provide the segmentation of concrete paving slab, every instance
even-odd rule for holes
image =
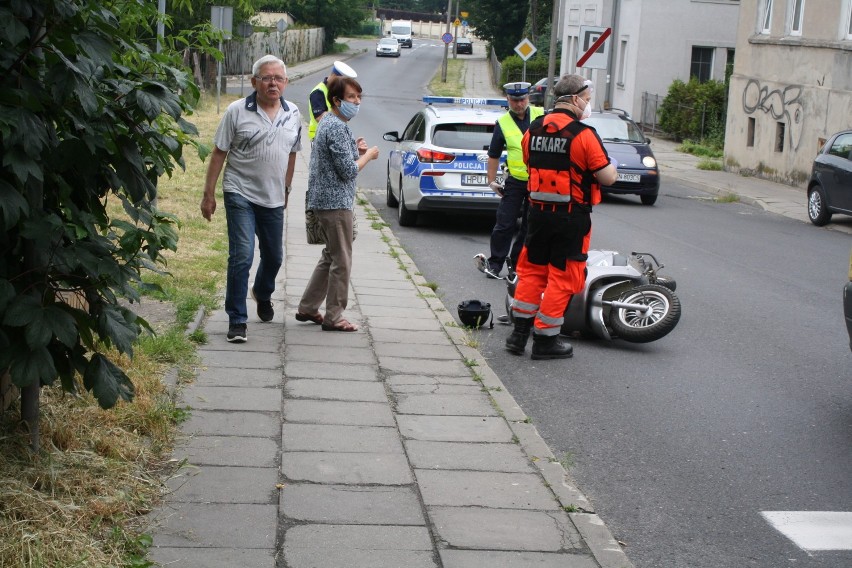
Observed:
[[[388,373],[405,373],[448,376],[461,376],[472,377],[471,369],[459,360],[446,361],[433,359],[409,358],[379,356],[379,366]]]
[[[370,347],[370,336],[366,333],[334,333],[322,332],[321,327],[314,324],[305,324],[294,320],[292,326],[288,328],[285,346],[285,359],[289,360],[289,350],[294,346],[322,346],[327,349],[342,347],[366,349]]]
[[[282,367],[282,359],[280,353],[266,353],[234,350],[228,351],[209,351],[199,352],[202,366],[212,367],[244,369],[276,369]]]
[[[237,411],[214,411],[192,410],[189,418],[181,427],[181,431],[187,435],[208,435],[260,437],[269,438],[280,435],[280,419],[278,413],[249,412]]]
[[[332,350],[326,345],[289,345],[286,352],[288,361],[306,361],[322,363],[367,364],[375,364],[375,357],[370,349],[363,347],[335,346]]]
[[[573,513],[568,515],[587,544],[594,553],[595,558],[602,568],[632,568],[633,564],[629,560],[620,545],[614,538],[600,517],[595,514]]]
[[[239,345],[240,352],[254,352],[279,353],[283,341],[283,334],[278,333],[262,334],[258,328],[252,327],[248,323],[247,332],[247,342]],[[223,326],[221,333],[211,334],[208,333],[208,341],[204,346],[203,351],[207,352],[212,351],[225,351],[232,352],[236,350],[237,346],[226,341],[227,326]]]
[[[403,453],[402,445],[397,433],[396,429],[366,426],[325,425],[295,424],[285,423],[282,427],[282,444],[284,452],[360,452]]]
[[[451,341],[444,330],[413,330],[383,329],[371,327],[369,331],[374,340],[375,345],[380,345],[394,343],[398,343],[410,345],[422,344],[437,345],[451,345]]]
[[[222,436],[195,436],[175,448],[174,457],[180,460],[185,458],[192,465],[208,465],[258,467],[274,467],[277,463],[278,445],[273,439],[254,437]]]
[[[263,568],[275,568],[275,550],[252,549],[204,548],[181,548],[155,547],[149,550],[148,558],[167,568],[227,568],[242,567]]]
[[[284,420],[291,423],[331,424],[395,427],[396,424],[392,413],[387,403],[330,401],[299,399],[290,399],[284,401]]]
[[[490,404],[490,400],[485,393],[481,392],[473,395],[453,394],[397,394],[397,413],[402,414],[454,416],[498,416],[497,410]]]
[[[505,551],[471,550],[455,550],[445,549],[439,551],[443,568],[515,568],[526,567],[547,568],[600,568],[590,555]]]
[[[429,507],[428,512],[438,536],[451,547],[456,548],[550,552],[574,551],[581,547],[579,535],[571,522],[563,511],[552,511],[548,512],[486,508],[446,507]]]
[[[457,470],[504,472],[534,473],[535,471],[518,445],[510,443],[467,443],[406,440],[405,445],[411,465],[416,469]]]
[[[544,485],[540,476],[534,474],[491,472],[443,471],[415,469],[415,474],[424,502],[428,506],[474,506],[513,509],[561,510],[559,504],[553,495]]]
[[[427,551],[431,553],[433,547],[429,532],[426,527],[408,526],[320,524],[309,524],[292,527],[285,533],[284,542],[285,553],[289,550],[304,548],[314,549],[325,548],[329,550],[344,550]]]
[[[373,316],[368,318],[369,324],[371,328],[383,329],[437,331],[443,328],[442,324],[438,320],[433,317],[429,318],[401,319],[395,317],[383,316]]]
[[[482,387],[472,382],[468,385],[425,384],[415,385],[408,384],[394,385],[388,385],[393,394],[424,394],[447,395],[469,395],[484,394]]]
[[[374,346],[374,350],[377,356],[384,357],[419,358],[427,359],[456,360],[460,359],[460,354],[457,348],[452,345],[414,344],[390,343],[381,343]]]
[[[288,548],[285,544],[284,553],[287,568],[401,568],[438,568],[433,551],[386,550],[352,549],[339,548],[331,549],[323,545],[316,548]]]
[[[365,296],[380,296],[387,297],[408,298],[414,300],[420,298],[420,292],[417,290],[409,283],[409,287],[400,289],[385,288],[369,287],[362,289],[359,288],[357,292],[358,298],[361,298]]]
[[[277,411],[281,409],[281,388],[252,388],[248,387],[200,386],[192,384],[182,391],[182,400],[193,409],[212,410]]]
[[[236,370],[232,368],[208,367],[201,367],[195,378],[194,384],[200,386],[267,387],[280,386],[283,381],[283,375],[281,369],[246,369]]]
[[[430,307],[424,303],[421,307],[413,307],[409,306],[405,307],[373,306],[361,306],[361,311],[365,317],[391,317],[407,319],[434,319],[434,314]]]
[[[430,385],[436,387],[443,385],[451,385],[481,388],[479,384],[473,380],[473,376],[429,376],[417,374],[390,374],[384,382],[392,389],[395,390],[399,387],[405,385]]]
[[[302,481],[318,483],[377,485],[405,485],[413,483],[411,471],[404,454],[400,453],[373,453],[329,452],[325,451],[315,452],[284,452],[282,456],[281,474],[291,481]]]
[[[455,417],[408,415],[401,415],[396,418],[400,433],[404,438],[418,440],[469,442],[500,442],[507,443],[512,441],[512,433],[502,418],[488,417]]]
[[[362,310],[372,307],[392,307],[407,308],[424,306],[428,306],[424,299],[414,294],[410,297],[376,295],[364,293],[358,296],[360,306]]]
[[[386,262],[381,263],[396,270],[387,274],[388,278],[379,278],[375,271],[368,271],[359,269],[360,273],[356,273],[357,285],[356,291],[359,295],[369,293],[370,290],[383,292],[387,290],[412,290],[412,284],[404,272],[399,271],[395,262]],[[388,248],[384,246],[385,254]]]
[[[179,502],[214,503],[273,503],[277,497],[277,490],[275,486],[278,480],[278,472],[276,467],[261,468],[251,467],[225,467],[205,465],[203,466],[188,466],[181,469],[176,476],[168,479],[168,486],[172,492],[169,497],[170,501]]]
[[[391,486],[372,486],[328,485],[289,483],[280,492],[280,500],[279,509],[284,516],[297,521],[303,521],[333,524],[414,525],[425,526],[425,521],[417,493],[413,487]]]
[[[374,365],[350,365],[339,363],[325,363],[319,364],[315,362],[286,362],[284,366],[284,375],[289,378],[315,378],[344,379],[360,381],[376,381],[379,379],[378,374],[378,367]]]
[[[387,403],[388,401],[383,384],[379,382],[355,381],[324,379],[292,379],[286,382],[285,394],[289,398],[295,398],[369,402],[378,402]]]
[[[226,504],[185,503],[176,505],[172,511],[163,511],[153,532],[154,547],[217,547],[239,549],[247,548],[273,550],[275,546],[278,504]]]

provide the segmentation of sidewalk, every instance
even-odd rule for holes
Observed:
[[[182,403],[193,409],[173,458],[186,463],[172,480],[165,505],[150,516],[154,543],[148,558],[167,566],[186,568],[248,567],[329,568],[506,568],[511,567],[626,568],[633,566],[611,534],[476,348],[470,336],[454,323],[455,306],[444,306],[370,204],[362,198],[355,209],[359,220],[347,318],[361,326],[357,333],[326,333],[314,324],[295,322],[294,311],[321,249],[306,244],[303,213],[310,145],[298,157],[286,227],[286,259],[274,297],[276,314],[273,322],[261,323],[254,315],[254,303],[249,299],[248,343],[235,345],[226,342],[227,316],[219,309],[203,325],[210,341],[198,351],[201,363],[195,382],[181,391]],[[773,210],[805,214],[802,191],[758,180],[698,170],[666,141],[655,140],[654,147],[665,174],[710,193],[733,192]],[[466,86],[472,96],[493,94],[484,57],[474,56],[466,68]],[[329,67],[338,54],[290,68],[291,75]]]

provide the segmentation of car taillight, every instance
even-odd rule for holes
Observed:
[[[455,160],[455,156],[454,155],[439,151],[421,148],[417,152],[418,159],[422,163],[449,163]]]

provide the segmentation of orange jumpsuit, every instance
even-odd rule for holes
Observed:
[[[513,315],[518,318],[535,317],[535,335],[558,335],[564,319],[564,313],[572,296],[583,289],[586,276],[586,263],[591,233],[591,207],[601,201],[600,188],[593,174],[610,164],[609,158],[594,128],[581,123],[572,112],[564,109],[556,109],[532,123],[522,142],[524,160],[529,170],[530,205],[527,236],[517,266],[519,280],[514,294]]]

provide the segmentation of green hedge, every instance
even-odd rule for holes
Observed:
[[[503,60],[500,82],[501,85],[511,81],[522,81],[524,62],[519,56],[513,55]],[[542,78],[547,77],[548,65],[548,58],[540,56],[536,56],[526,62],[526,80],[533,84]],[[555,67],[557,74],[560,67],[560,62],[557,58]]]
[[[680,140],[690,139],[720,146],[724,144],[727,98],[727,84],[719,81],[707,81],[702,83],[693,77],[688,83],[676,79],[671,85],[668,92],[659,109],[659,121],[661,129]]]

